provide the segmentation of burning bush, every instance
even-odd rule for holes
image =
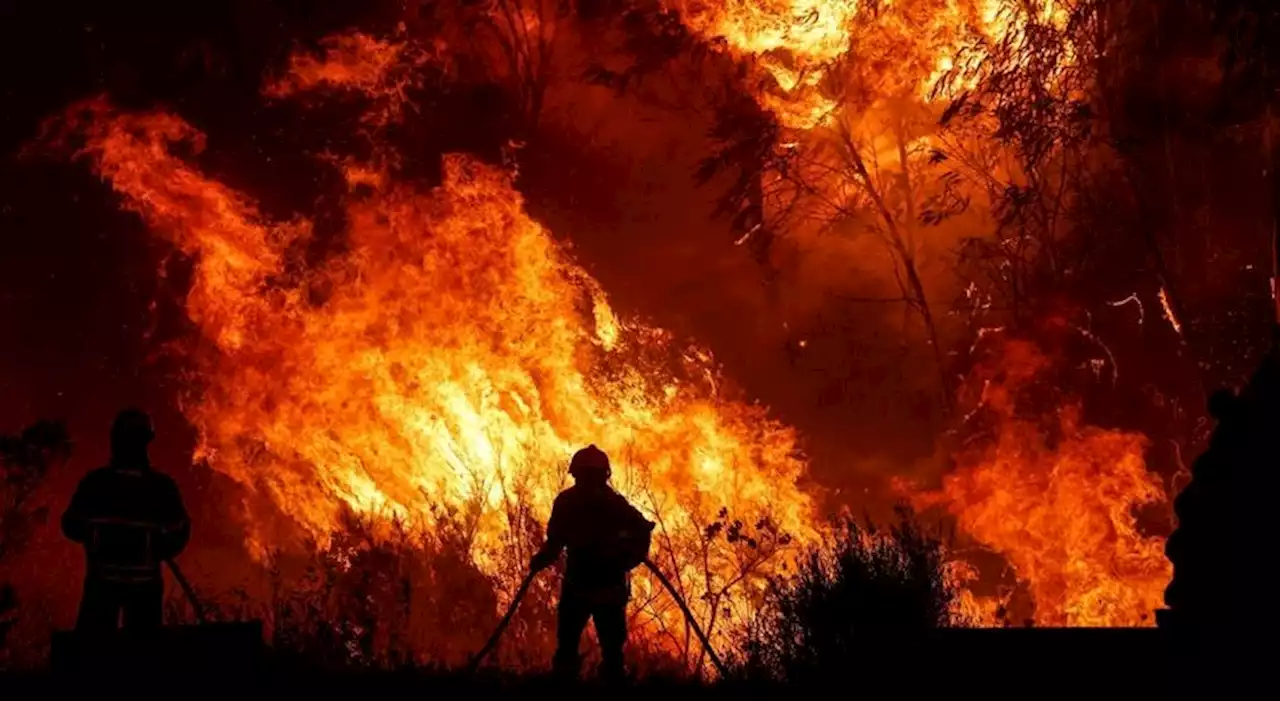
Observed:
[[[326,669],[357,667],[385,669],[422,666],[459,667],[478,649],[496,622],[502,583],[480,572],[470,560],[464,524],[453,518],[436,522],[453,526],[417,530],[393,519],[389,525],[350,513],[325,545],[303,555],[275,553],[269,562],[272,591],[266,617],[273,646],[285,654]],[[519,670],[534,667],[533,656],[549,659],[554,623],[549,606],[551,592],[546,584],[534,588],[524,601],[501,654],[503,663]]]

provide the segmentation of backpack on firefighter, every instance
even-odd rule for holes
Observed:
[[[656,525],[655,523],[642,519],[643,525],[636,528],[628,529],[619,533],[617,544],[617,563],[624,571],[629,572],[638,567],[648,559],[652,540],[652,532]]]

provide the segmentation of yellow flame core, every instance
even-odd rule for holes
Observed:
[[[323,543],[343,509],[430,525],[441,507],[474,518],[473,560],[488,574],[510,564],[509,505],[520,502],[543,520],[562,486],[570,453],[588,443],[600,444],[615,460],[615,485],[657,521],[677,576],[731,575],[732,553],[687,559],[721,509],[750,524],[765,518],[800,542],[815,534],[813,503],[796,485],[804,469],[793,431],[771,420],[761,407],[719,396],[717,372],[708,354],[695,348],[682,353],[662,330],[618,320],[600,289],[525,212],[505,173],[461,155],[445,158],[443,184],[430,190],[396,182],[388,173],[370,179],[367,164],[347,171],[360,186],[346,198],[349,251],[301,274],[287,272],[291,247],[310,236],[307,222],[272,223],[247,196],[203,175],[171,152],[172,145],[201,138],[189,125],[167,114],[123,114],[97,102],[86,107],[87,153],[127,206],[197,262],[187,310],[212,348],[196,359],[203,392],[183,409],[199,432],[201,453],[212,466],[272,501]]]
[[[1157,477],[1147,469],[1143,456],[1149,440],[1141,434],[1081,425],[1079,405],[1069,404],[1059,409],[1056,425],[1016,415],[1016,392],[1046,369],[1050,362],[1027,342],[1008,342],[996,365],[979,370],[979,374],[992,373],[983,384],[983,407],[996,421],[994,439],[956,456],[958,468],[944,478],[942,489],[934,494],[915,493],[917,504],[944,504],[965,533],[1006,557],[1034,602],[1036,624],[1054,626],[1153,626],[1154,611],[1160,607],[1173,568],[1163,553],[1164,539],[1141,532],[1135,510],[1167,503],[1167,494]],[[968,596],[962,603],[979,623],[996,624],[999,599]]]
[[[898,97],[898,91],[913,92],[921,102],[953,97],[976,84],[975,73],[983,61],[982,48],[1021,42],[1028,22],[1035,21],[1063,30],[1068,12],[1061,2],[1054,0],[891,0],[867,6],[855,0],[723,0],[719,2],[671,1],[687,27],[699,36],[723,44],[734,55],[751,61],[760,76],[768,78],[755,93],[756,100],[786,127],[805,131],[826,124],[839,108],[838,94],[851,86],[824,86],[840,61],[847,60],[855,66],[874,66],[873,98]],[[934,90],[942,78],[955,72],[956,77],[945,90]]]
[[[1036,623],[1051,626],[1121,626],[1152,625],[1154,612],[1159,607],[1172,569],[1163,554],[1163,538],[1141,535],[1133,509],[1167,499],[1162,486],[1146,468],[1142,455],[1148,440],[1140,434],[1077,426],[1068,410],[1061,429],[1069,438],[1050,449],[1038,427],[1028,422],[1013,422],[1002,431],[999,441],[975,464],[963,468],[947,478],[944,486],[960,528],[1004,554],[1027,587],[1036,607]]]
[[[849,22],[857,11],[857,2],[853,0],[836,1],[812,0],[727,0],[717,4],[684,2],[681,7],[682,15],[694,30],[722,37],[736,49],[745,53],[760,54],[779,49],[785,49],[806,60],[827,61],[837,58],[847,51],[849,44]]]

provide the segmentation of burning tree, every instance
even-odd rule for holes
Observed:
[[[1119,370],[1114,352],[1092,328],[1091,308],[1111,301],[1097,282],[1131,239],[1122,225],[1099,221],[1097,213],[1116,206],[1110,198],[1123,164],[1099,115],[1106,114],[1108,56],[1128,28],[1122,11],[1095,3],[1016,2],[788,5],[685,9],[688,26],[746,64],[759,109],[773,120],[727,117],[723,149],[708,167],[753,173],[727,193],[734,209],[758,209],[770,240],[870,233],[889,256],[892,292],[854,301],[905,304],[920,321],[920,337],[932,351],[943,406],[959,393],[964,412],[952,415],[953,459],[965,466],[944,481],[961,529],[1007,558],[1036,601],[1036,620],[1058,624],[1149,624],[1166,566],[1151,539],[1140,534],[1133,511],[1166,498],[1142,459],[1147,444],[1136,436],[1079,426],[1078,396],[1018,405],[1018,411],[1060,417],[1065,424],[1015,417],[1012,403],[993,403],[996,381],[990,375],[979,389],[953,379],[983,365],[991,338],[1033,339],[1051,352],[1116,385]],[[1005,521],[1014,530],[1002,536],[984,520],[991,503],[960,488],[968,478],[980,479],[991,497],[1054,484],[1076,496],[1089,491],[1089,480],[1116,480],[1117,492],[1066,510],[1098,517],[1087,538],[1118,538],[1121,559],[1133,558],[1138,570],[1119,575],[1109,565],[1083,568],[1101,578],[1097,585],[1062,584],[1061,576],[1091,558],[1090,546],[1044,562],[1040,546],[1007,536],[1030,529],[1048,541],[1060,539],[1063,526],[1029,513]],[[1176,331],[1181,308],[1157,249],[1142,241],[1134,247],[1155,257],[1149,303],[1161,306]],[[991,454],[974,450],[985,439],[974,414],[994,407],[1000,413]],[[1016,377],[1010,354],[996,350],[998,365]],[[1082,469],[1080,482],[1060,482],[1073,464]],[[950,269],[937,263],[952,248],[960,264]],[[1004,442],[1054,445],[1032,452]],[[1124,458],[1081,458],[1111,454],[1111,441]],[[1094,229],[1122,232],[1113,242]],[[774,140],[768,150],[745,147]]]

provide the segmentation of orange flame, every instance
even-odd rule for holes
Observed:
[[[934,120],[914,116],[938,111],[939,103],[976,86],[987,61],[997,50],[1018,61],[1028,50],[1032,26],[1057,32],[1064,55],[1056,57],[1058,69],[1073,62],[1069,42],[1060,34],[1067,28],[1068,8],[1056,0],[896,0],[871,4],[847,0],[780,0],[766,3],[728,2],[679,4],[682,19],[693,32],[728,51],[756,73],[755,98],[785,126],[812,135],[788,135],[789,143],[808,145],[815,175],[807,184],[841,202],[850,180],[845,163],[823,163],[825,126],[835,126],[866,149],[867,158],[892,181],[913,160],[926,169]],[[995,439],[985,449],[956,456],[960,468],[945,480],[940,494],[915,496],[918,504],[944,502],[966,534],[1004,555],[1036,603],[1036,622],[1047,625],[1135,625],[1149,622],[1170,573],[1159,538],[1140,534],[1133,509],[1165,501],[1165,493],[1144,465],[1145,440],[1141,435],[1080,425],[1078,406],[1062,407],[1049,428],[1015,415],[1017,389],[1036,375],[1046,361],[1028,348],[1016,346],[1000,365],[1006,379],[983,378],[985,409],[999,421]],[[967,593],[960,604],[963,613],[993,624],[998,603]],[[920,122],[886,137],[882,122],[893,123],[899,117]],[[960,580],[976,575],[960,567],[954,573]]]
[[[916,496],[917,504],[943,503],[962,529],[979,542],[1004,555],[1034,600],[1036,624],[1060,626],[1150,626],[1172,571],[1160,537],[1144,535],[1139,529],[1135,509],[1167,502],[1167,496],[1157,477],[1147,470],[1143,456],[1148,440],[1140,434],[1081,425],[1079,406],[1067,405],[1050,424],[1015,416],[1017,390],[1047,367],[1049,361],[1027,343],[1010,341],[999,363],[1004,383],[986,382],[982,402],[998,423],[994,441],[957,457],[959,467],[945,478],[940,493]],[[993,625],[997,601],[985,600],[980,618]]]
[[[426,191],[360,165],[346,170],[354,189],[346,198],[349,252],[303,273],[288,273],[291,250],[311,233],[308,221],[272,222],[245,195],[205,176],[173,153],[176,144],[201,144],[204,137],[178,118],[167,114],[124,114],[98,101],[82,106],[87,155],[128,206],[197,263],[186,310],[211,347],[196,359],[203,391],[183,409],[199,433],[199,457],[257,494],[265,495],[322,543],[345,508],[384,519],[394,517],[429,527],[441,507],[474,519],[473,561],[490,574],[512,564],[507,506],[525,503],[543,520],[564,480],[567,459],[574,450],[593,441],[613,455],[617,487],[660,523],[661,535],[685,579],[735,575],[733,552],[711,552],[708,559],[689,557],[721,509],[749,523],[767,521],[797,539],[814,534],[813,502],[796,484],[804,469],[792,431],[770,419],[763,408],[725,397],[711,354],[695,347],[681,348],[667,332],[617,317],[596,282],[569,258],[544,228],[527,216],[505,173],[461,155],[445,158],[443,185]],[[254,544],[274,543],[258,532]]]
[[[676,580],[736,582],[744,561],[736,545],[708,551],[705,534],[723,510],[747,523],[769,523],[803,543],[817,540],[813,498],[796,486],[805,469],[793,430],[772,420],[763,408],[730,396],[709,352],[677,343],[668,332],[617,316],[601,288],[524,209],[507,173],[463,155],[445,157],[442,184],[429,190],[396,179],[376,132],[373,163],[327,159],[346,178],[346,249],[318,266],[302,266],[299,253],[312,235],[309,220],[273,221],[249,197],[203,174],[176,152],[203,149],[204,136],[174,115],[121,113],[98,100],[76,107],[87,155],[129,208],[196,263],[186,310],[206,343],[191,359],[201,391],[182,408],[200,436],[200,458],[274,504],[320,542],[337,526],[343,510],[430,526],[445,512],[468,514],[474,533],[470,558],[487,574],[520,571],[507,509],[519,502],[545,520],[573,449],[594,442],[614,456],[616,486],[659,522]],[[939,494],[917,496],[918,503],[944,503],[968,535],[1004,554],[1035,600],[1040,624],[1117,625],[1142,623],[1157,605],[1169,573],[1158,540],[1139,534],[1132,509],[1165,498],[1142,461],[1142,436],[1081,426],[1073,409],[1063,411],[1052,449],[1038,426],[1014,416],[1014,390],[1041,368],[1042,359],[1027,351],[1005,384],[986,382],[985,405],[1002,421],[999,436],[989,448],[964,455]],[[785,94],[774,106],[790,110],[791,126],[814,126],[825,108],[818,89],[829,64],[850,51],[849,28],[858,17],[856,3],[734,3],[688,15],[695,30],[725,37],[733,49],[758,56]],[[265,87],[267,97],[283,98],[318,89],[354,90],[373,98],[364,124],[376,127],[401,117],[424,54],[405,45],[354,34],[327,40],[323,58],[294,56],[288,73]],[[912,94],[937,66],[927,51],[929,61],[911,61]],[[963,612],[990,617],[994,606],[969,594]],[[276,541],[256,519],[249,540],[258,549]],[[670,608],[652,617],[664,626],[680,615]],[[693,599],[694,609],[710,618],[710,603]],[[759,577],[746,577],[737,586],[760,589]],[[819,102],[792,102],[802,91]],[[959,578],[973,575],[955,562]]]
[[[1164,315],[1173,330],[1180,335],[1182,334],[1182,326],[1173,310],[1170,298],[1169,297],[1166,288],[1162,286],[1159,290],[1158,297]]]
[[[899,0],[867,4],[852,0],[790,0],[697,2],[682,0],[672,3],[689,29],[699,36],[725,45],[732,54],[752,63],[764,79],[755,96],[762,107],[774,113],[784,126],[805,131],[827,123],[838,108],[840,92],[871,90],[873,100],[897,97],[903,90],[923,102],[952,97],[976,84],[975,74],[983,63],[983,52],[997,45],[1020,43],[1030,20],[1064,28],[1067,10],[1058,0]],[[862,64],[875,66],[871,85],[851,86],[849,73],[857,74]],[[957,77],[946,89],[934,91],[940,80],[952,73]],[[837,85],[823,85],[832,79]]]
[[[269,98],[280,99],[319,89],[356,91],[375,100],[378,105],[365,111],[365,123],[381,126],[400,119],[405,108],[412,106],[407,92],[419,81],[418,69],[428,62],[429,56],[420,46],[410,42],[378,39],[359,32],[328,36],[320,42],[324,52],[321,58],[305,52],[291,54],[288,69],[281,75],[263,87],[263,95]]]
[[[835,106],[835,102],[820,92],[819,87],[829,64],[843,56],[849,49],[850,23],[857,11],[857,0],[770,0],[764,3],[745,0],[727,0],[719,4],[683,2],[678,5],[682,18],[689,28],[705,38],[723,40],[735,54],[757,59],[763,75],[769,76],[775,89],[761,89],[756,96],[762,106],[774,112],[782,123],[793,128],[808,129],[822,123]]]

